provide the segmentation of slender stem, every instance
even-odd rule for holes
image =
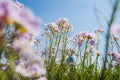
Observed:
[[[100,80],[104,80],[105,78],[104,79],[105,75],[105,72],[107,60],[107,54],[109,49],[109,45],[110,35],[110,30],[111,26],[115,19],[115,15],[117,11],[117,8],[119,0],[116,0],[115,2],[115,6],[114,4],[113,9],[111,17],[109,22],[108,23],[108,28],[106,37],[106,41],[105,52],[104,60],[102,69],[101,74]]]
[[[82,68],[82,76],[81,76],[83,80],[84,78],[83,79],[84,76],[84,71],[85,67],[84,69],[85,63],[85,62],[87,51],[86,53],[88,42],[88,38],[85,45],[84,57],[83,55],[84,59],[83,57]]]

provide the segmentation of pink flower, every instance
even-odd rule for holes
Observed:
[[[37,35],[39,34],[40,28],[40,20],[36,17],[34,15],[30,9],[26,8],[21,4],[18,2],[14,2],[11,0],[4,0],[0,1],[0,20],[6,23],[7,24],[12,25],[10,24],[14,24],[17,30],[18,30],[22,33],[26,33],[26,32],[36,36]]]
[[[112,24],[110,31],[111,29],[111,34],[113,35],[116,40],[120,39],[120,24],[114,24],[113,26]]]
[[[33,43],[32,42],[28,40],[23,38],[18,38],[20,39],[15,39],[12,45],[13,48],[17,50],[21,50],[23,52],[28,53],[32,52],[33,48],[32,50]]]
[[[25,61],[21,60],[21,62],[17,65],[16,66],[15,71],[26,77],[33,78],[38,78],[46,74],[46,69],[42,67],[42,66],[39,62],[35,61],[34,61],[27,63]]]
[[[21,2],[15,1],[16,6],[20,8],[24,8],[24,4],[19,3]]]
[[[59,18],[57,22],[57,23],[58,26],[62,26],[63,24],[68,23],[68,19],[66,18]]]
[[[120,25],[119,24],[115,24],[111,26],[111,33],[114,35],[118,34],[119,32],[120,34]]]
[[[100,28],[97,28],[95,31],[95,33],[102,33],[104,30]]]
[[[95,34],[93,33],[89,33],[88,36],[89,41],[90,40],[94,40],[95,38]]]
[[[71,31],[72,29],[72,25],[70,24],[69,23],[67,18],[59,18],[57,22],[55,23],[57,24],[60,31],[63,30],[67,30]]]
[[[120,63],[120,54],[116,52],[112,51],[108,51],[110,52],[107,54],[111,55],[113,60]]]
[[[95,44],[95,34],[93,33],[89,33],[85,31],[81,32],[77,34],[76,35],[73,40],[75,44],[76,43],[77,44],[81,47],[84,41],[86,41],[88,39],[90,43],[90,45],[94,46]]]

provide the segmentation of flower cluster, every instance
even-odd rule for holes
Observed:
[[[67,19],[65,18],[59,18],[58,21],[53,23],[47,24],[48,28],[46,28],[46,35],[51,34],[62,34],[64,32],[68,32],[72,30],[72,25],[70,24],[69,23]]]
[[[59,30],[71,30],[72,26],[73,25],[69,24],[67,19],[65,18],[59,18],[57,22],[57,23]]]
[[[42,78],[44,78],[42,77],[46,74],[46,70],[45,69],[40,62],[41,61],[33,61],[32,63],[32,61],[28,63],[24,62],[26,61],[20,60],[16,62],[16,67],[15,71],[26,77],[28,77],[32,79],[33,78],[37,78],[38,80]]]
[[[18,1],[14,2],[11,0],[1,0],[0,3],[0,23],[1,27],[9,26],[10,25],[14,25],[16,30],[19,30],[20,33],[26,33],[26,32],[31,34],[32,35],[36,35],[40,34],[37,32],[39,32],[40,20],[36,17],[35,17],[30,9],[26,9],[23,4],[19,3]]]
[[[77,34],[76,35],[73,39],[73,41],[74,43],[79,45],[81,47],[84,41],[89,41],[90,45],[93,46],[95,45],[95,34],[93,33],[89,33],[85,31],[86,32],[81,32]]]
[[[15,71],[19,73],[23,76],[32,79],[37,78],[35,79],[39,80],[43,79],[45,80],[47,79],[43,76],[46,74],[46,70],[43,66],[43,61],[40,55],[34,52],[36,51],[33,49],[34,45],[34,42],[29,40],[34,36],[35,37],[37,37],[39,35],[40,27],[40,20],[35,16],[34,15],[30,9],[23,7],[25,6],[17,1],[7,0],[0,0],[0,48],[4,50],[0,50],[3,51],[7,52],[5,54],[10,52],[12,50],[11,54],[12,53],[14,53],[14,56],[12,56],[13,58],[17,56],[17,58],[15,60],[15,65],[14,63],[15,69]],[[8,58],[8,59],[10,63],[11,58]],[[8,31],[9,32],[11,32],[9,37]],[[8,65],[11,66],[13,66],[13,64]],[[39,42],[39,40],[35,41],[38,42]],[[16,52],[17,54],[15,54]]]
[[[104,78],[109,80],[113,80],[115,79],[120,80],[116,75],[120,75],[119,73],[120,69],[120,49],[119,51],[120,45],[120,35],[119,37],[120,31],[120,26],[118,25],[112,25],[112,27],[110,27],[110,34],[107,34],[106,39],[107,44],[104,45],[106,48],[105,52],[108,52],[110,49],[109,55],[103,54],[102,53],[99,48],[102,35],[103,31],[103,29],[97,28],[94,33],[90,33],[86,31],[81,32],[77,34],[73,37],[70,32],[72,31],[72,26],[69,22],[67,18],[60,18],[56,21],[47,25],[47,28],[45,28],[45,39],[41,40],[37,38],[43,38],[39,36],[40,30],[40,26],[41,22],[39,18],[34,15],[32,11],[28,8],[27,8],[22,4],[15,0],[0,0],[0,74],[0,80],[54,80],[76,80],[101,79],[101,80]],[[42,43],[42,47],[38,44],[41,44],[41,41],[46,41]],[[103,61],[103,65],[98,65],[102,63],[102,59]],[[115,67],[112,66],[115,64]],[[111,75],[110,79],[108,76],[110,76]],[[104,49],[100,49],[103,50],[104,52]]]
[[[112,60],[116,62],[118,64],[120,64],[120,54],[116,52],[112,51],[108,51],[110,52],[108,54],[112,56]]]

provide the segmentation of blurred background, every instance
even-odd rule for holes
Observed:
[[[109,20],[112,10],[112,7],[114,4],[115,0],[17,0],[19,1],[28,7],[32,9],[32,10],[35,14],[36,15],[42,19],[42,26],[43,28],[45,23],[50,23],[55,21],[59,18],[61,17],[65,17],[68,18],[69,22],[73,25],[74,29],[74,30],[73,34],[74,33],[81,31],[88,31],[92,32],[98,27],[100,27],[104,29],[107,28],[106,25],[106,21]],[[118,15],[115,21],[115,25],[116,24],[120,23],[120,15],[118,18]],[[120,9],[117,13],[119,15],[120,13]]]

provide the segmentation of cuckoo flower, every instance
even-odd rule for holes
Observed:
[[[16,29],[17,30],[18,30],[22,33],[26,33],[26,32],[31,34],[34,35],[38,35],[39,33],[40,20],[36,17],[34,15],[30,9],[26,8],[21,4],[18,2],[14,2],[11,0],[4,0],[0,1],[0,21],[2,21],[6,23],[8,25],[14,24]]]
[[[120,54],[116,52],[112,51],[111,52],[110,50],[108,54],[112,56],[112,59],[118,63],[120,63]]]
[[[70,24],[69,23],[67,19],[65,18],[59,18],[57,22],[53,23],[47,24],[46,33],[47,36],[49,33],[52,34],[57,34],[55,33],[60,34],[69,33],[67,32],[72,31],[72,25]]]
[[[95,39],[95,34],[93,33],[88,33],[88,39],[91,41]]]
[[[31,52],[33,44],[32,42],[24,38],[18,38],[20,39],[14,39],[16,40],[13,42],[12,46],[15,50],[19,50],[25,52],[25,53],[28,52],[28,53]]]
[[[120,31],[120,25],[119,24],[115,24],[111,26],[111,33],[114,37],[116,39],[120,39],[120,35],[119,37]]]
[[[59,18],[57,22],[55,23],[57,24],[60,31],[63,30],[67,31],[71,31],[72,27],[71,23],[70,25],[67,18]]]
[[[48,27],[51,33],[60,33],[60,31],[56,23],[51,23],[47,25],[49,26]]]
[[[43,66],[37,61],[32,61],[28,63],[24,63],[26,62],[21,60],[21,62],[20,63],[16,65],[15,71],[26,77],[33,78],[39,78],[44,75],[46,74],[46,71],[44,67],[43,69]]]
[[[102,33],[104,30],[100,28],[96,28],[98,29],[95,29],[95,33]]]
[[[95,35],[93,33],[89,33],[85,31],[83,32],[81,32],[77,34],[76,35],[73,40],[74,40],[74,43],[76,43],[80,46],[82,46],[82,43],[87,40],[89,40],[91,45],[95,45]]]

